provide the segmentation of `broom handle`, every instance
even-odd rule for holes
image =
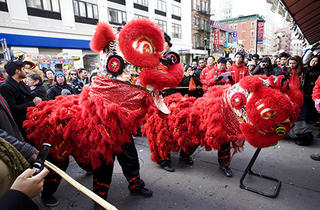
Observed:
[[[105,200],[100,197],[84,186],[82,185],[71,177],[66,173],[56,166],[50,162],[46,160],[44,164],[46,166],[57,173],[59,175],[68,182],[72,185],[77,189],[89,197],[97,203],[103,207],[108,210],[117,210],[117,208],[112,205]]]

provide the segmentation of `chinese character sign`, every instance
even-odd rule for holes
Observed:
[[[258,21],[258,27],[257,40],[257,44],[263,44],[264,27],[264,22],[260,21]]]
[[[214,42],[216,50],[219,50],[219,32],[220,30],[219,29],[215,29],[214,32]]]
[[[231,32],[230,34],[231,38],[230,42],[232,43],[237,41],[237,32],[235,31],[236,32]]]

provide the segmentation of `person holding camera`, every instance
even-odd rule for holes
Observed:
[[[249,73],[252,75],[264,75],[269,76],[271,75],[273,70],[272,67],[271,59],[267,57],[262,57],[261,61],[258,64],[252,72]]]

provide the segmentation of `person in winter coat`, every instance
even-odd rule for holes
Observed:
[[[185,92],[188,94],[188,96],[199,97],[197,93],[197,87],[200,86],[200,81],[195,72],[190,65],[187,65],[185,69],[185,73],[181,83],[182,87],[189,87],[188,91]]]
[[[43,85],[47,91],[54,85],[54,71],[50,69],[46,69],[45,74],[45,78],[43,82]]]
[[[56,99],[54,98],[60,95],[62,95],[62,91],[65,90],[69,90],[70,93],[73,93],[73,90],[71,86],[67,84],[65,74],[61,72],[57,72],[54,79],[55,85],[48,90],[48,94],[47,98],[50,100]]]
[[[208,90],[208,86],[206,78],[208,76],[209,72],[213,70],[214,68],[214,57],[210,56],[211,57],[208,57],[207,61],[207,65],[202,71],[200,77],[200,81],[203,86],[201,87],[203,87],[203,91],[207,91]]]
[[[232,80],[231,73],[226,70],[226,65],[227,61],[224,57],[220,57],[217,62],[217,65],[214,66],[213,70],[210,71],[207,76],[206,79],[205,83],[206,83],[208,87],[216,85],[220,85],[231,84]]]
[[[314,56],[310,61],[307,68],[306,67],[305,72],[303,78],[303,84],[302,89],[304,93],[304,103],[301,111],[301,115],[300,117],[304,120],[310,120],[311,116],[315,117],[317,116],[317,112],[316,112],[314,103],[312,99],[312,94],[315,83],[318,78],[320,74],[320,66],[319,61],[320,57],[318,56]],[[314,120],[318,120],[316,119],[311,119]]]
[[[42,99],[42,100],[46,100],[47,92],[44,86],[43,85],[41,78],[38,74],[28,74],[27,76],[26,83],[30,88],[31,89],[31,93],[34,97],[38,97]]]
[[[247,67],[244,66],[244,55],[238,51],[235,55],[235,60],[234,64],[227,70],[232,73],[231,74],[233,81],[232,83],[234,84],[239,82],[240,80],[240,79],[244,78],[244,77],[249,75],[249,71],[248,71]]]
[[[293,56],[288,59],[289,70],[288,73],[287,78],[289,78],[290,83],[296,86],[297,87],[301,88],[301,77],[303,73],[303,69],[302,58],[298,56]]]
[[[67,81],[71,86],[74,92],[74,94],[78,94],[81,93],[82,89],[84,85],[82,81],[80,80],[78,71],[75,69],[71,70],[69,70],[67,76]]]
[[[252,72],[249,73],[252,75],[264,75],[269,76],[271,75],[273,70],[272,66],[271,59],[267,57],[262,57],[261,60]]]
[[[279,55],[280,63],[278,66],[273,69],[273,73],[272,73],[274,76],[285,75],[287,74],[288,68],[287,63],[288,65],[288,59],[290,56],[288,53],[284,52],[283,52]]]
[[[24,138],[26,139],[26,133],[22,126],[23,122],[26,118],[27,108],[31,106],[34,106],[42,101],[42,99],[38,97],[32,95],[30,87],[26,85],[23,81],[26,77],[26,72],[24,69],[24,64],[20,61],[9,61],[5,66],[6,71],[8,74],[8,76],[1,86],[0,92],[3,97],[7,102],[9,106],[12,116],[17,124]]]

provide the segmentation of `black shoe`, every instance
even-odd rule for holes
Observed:
[[[230,177],[232,177],[233,174],[231,169],[227,166],[226,167],[222,166],[218,167],[222,170],[225,175],[225,176]]]
[[[172,165],[164,165],[166,166],[161,166],[163,169],[169,172],[173,172],[176,170],[170,166]]]
[[[320,161],[320,154],[313,154],[309,157],[311,157],[311,159],[318,161]]]
[[[179,160],[185,164],[191,166],[194,164],[193,160],[191,156],[183,157],[180,156]]]
[[[49,207],[56,207],[59,203],[59,202],[52,194],[51,196],[47,196],[45,197],[41,196],[42,203],[46,206]]]
[[[152,191],[144,187],[138,187],[140,186],[133,188],[135,189],[130,190],[130,193],[134,195],[140,195],[146,197],[151,197],[153,193]]]

